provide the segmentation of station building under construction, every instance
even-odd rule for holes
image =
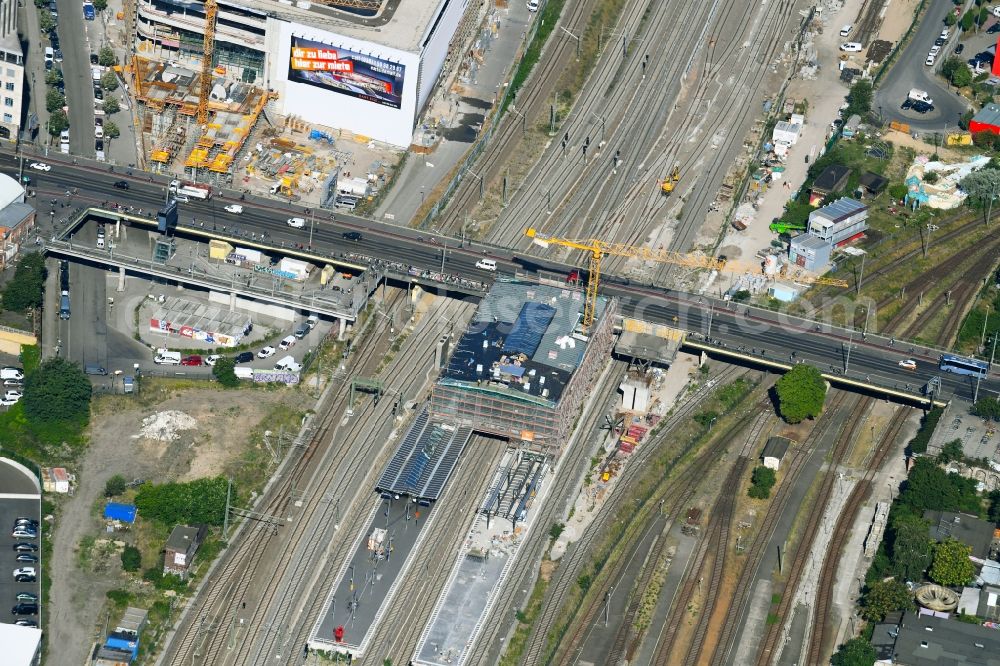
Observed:
[[[484,299],[458,342],[432,393],[430,410],[435,416],[520,443],[522,448],[554,458],[559,455],[582,404],[609,355],[614,338],[613,325],[615,302],[599,296],[593,325],[587,331],[582,328],[585,296],[582,291],[562,285],[522,281],[497,281]]]

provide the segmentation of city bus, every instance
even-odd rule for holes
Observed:
[[[969,375],[980,378],[986,378],[988,371],[988,364],[983,361],[952,355],[942,355],[939,366],[942,371],[965,375]]]

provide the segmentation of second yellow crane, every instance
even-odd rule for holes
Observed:
[[[217,10],[217,0],[206,0],[204,4],[205,18],[205,28],[203,42],[203,58],[197,112],[197,120],[200,125],[206,125],[208,118],[208,105],[212,88],[212,76]]]
[[[697,269],[722,270],[727,267],[734,272],[761,272],[761,267],[738,263],[701,255],[680,253],[666,250],[655,250],[641,246],[635,246],[622,243],[611,243],[597,239],[573,240],[541,235],[535,228],[529,228],[524,234],[542,247],[555,245],[588,252],[589,258],[589,266],[584,313],[582,325],[586,332],[594,323],[602,259],[607,255],[664,263]],[[848,283],[840,279],[820,277],[802,277],[795,280],[808,284],[819,284],[846,287]]]

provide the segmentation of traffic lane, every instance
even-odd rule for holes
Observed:
[[[913,129],[922,130],[942,129],[946,125],[956,125],[958,120],[968,107],[961,97],[951,91],[941,78],[935,73],[947,56],[952,55],[950,50],[941,51],[945,57],[939,56],[934,67],[927,67],[924,63],[928,52],[944,26],[944,16],[954,8],[953,4],[940,0],[931,4],[914,35],[875,93],[875,105],[886,119],[908,123]],[[910,87],[927,91],[934,101],[935,110],[923,116],[903,112],[899,107],[907,97]],[[951,31],[955,33],[958,29],[953,27]]]
[[[70,150],[74,154],[93,158],[94,151],[93,91],[86,31],[80,2],[73,0],[56,0],[59,11],[59,21],[57,30],[64,55],[62,65],[70,124]]]

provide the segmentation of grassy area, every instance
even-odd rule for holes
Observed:
[[[970,354],[980,353],[984,335],[984,323],[985,327],[986,355],[992,353],[994,339],[1000,337],[1000,293],[990,280],[991,284],[982,290],[976,303],[966,317],[960,328],[955,346],[956,350],[964,354]]]
[[[268,445],[277,453],[282,454],[286,451],[299,430],[307,412],[287,404],[278,404],[271,408],[259,424],[247,434],[247,446],[241,456],[227,465],[225,472],[233,478],[233,482],[240,490],[240,495],[248,501],[262,489],[272,474],[275,463]],[[270,431],[270,435],[265,439],[264,430]]]
[[[544,6],[536,20],[538,27],[513,75],[509,87],[509,94],[500,110],[501,114],[506,110],[507,106],[514,101],[518,92],[527,80],[540,58],[541,53],[549,37],[556,28],[558,20],[565,4],[565,0],[549,0]]]
[[[720,388],[703,404],[702,413],[713,412],[722,414],[713,427],[703,419],[693,417],[685,420],[670,432],[669,443],[646,462],[643,474],[632,482],[631,486],[617,491],[626,494],[620,503],[613,522],[609,522],[603,537],[593,545],[591,559],[581,572],[576,585],[571,588],[563,604],[564,612],[554,626],[543,654],[546,661],[554,655],[574,622],[579,621],[578,612],[595,603],[605,578],[613,568],[608,566],[626,555],[629,544],[639,537],[652,513],[659,510],[658,503],[649,500],[664,493],[704,446],[725,432],[745,416],[740,408],[759,397],[754,382],[741,378]],[[653,431],[644,446],[656,446]]]

